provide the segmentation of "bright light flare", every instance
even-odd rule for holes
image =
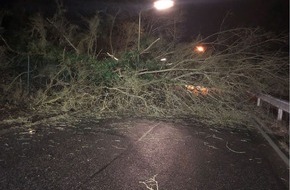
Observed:
[[[200,53],[204,53],[205,51],[205,47],[203,46],[196,46],[195,49],[196,52]]]
[[[170,8],[174,6],[174,1],[172,0],[159,0],[154,2],[154,7],[158,10],[164,10]]]

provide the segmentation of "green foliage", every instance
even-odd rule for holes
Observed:
[[[94,70],[95,75],[94,78],[95,84],[98,85],[110,86],[116,82],[119,78],[118,71],[117,69],[118,65],[116,61],[108,60],[103,60],[105,61],[96,62],[96,63],[92,65]]]

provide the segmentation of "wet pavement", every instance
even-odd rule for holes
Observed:
[[[29,127],[16,126],[0,131],[0,189],[7,190],[42,190],[46,189],[57,190],[89,189],[104,190],[144,190],[148,189],[157,190],[237,190],[287,190],[289,186],[289,171],[287,167],[262,137],[253,130],[239,129],[225,129],[206,126],[194,120],[164,120],[133,118],[104,120],[90,119],[80,119],[73,122],[40,123]]]

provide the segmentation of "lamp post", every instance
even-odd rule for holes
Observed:
[[[174,1],[172,0],[158,0],[154,2],[154,6],[153,7],[158,10],[163,10],[168,9],[174,6]],[[141,23],[142,11],[143,11],[142,9],[139,13],[138,31],[138,54],[137,61],[139,64],[140,53],[139,55],[140,51],[140,47],[141,31]]]

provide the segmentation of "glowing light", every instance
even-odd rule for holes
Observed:
[[[196,46],[195,51],[197,51],[199,53],[204,53],[205,51],[205,47],[203,46]]]
[[[197,96],[200,94],[204,96],[208,95],[209,91],[209,88],[204,87],[202,86],[186,85],[185,84],[185,88],[188,89],[186,90],[193,94]]]
[[[166,58],[162,58],[162,59],[159,60],[163,62],[167,61],[167,59]]]
[[[206,95],[207,95],[209,90],[207,89],[209,88],[202,87],[200,90],[201,94],[205,96]]]
[[[170,8],[174,6],[174,1],[170,0],[159,0],[154,2],[154,7],[158,10],[164,10]]]

